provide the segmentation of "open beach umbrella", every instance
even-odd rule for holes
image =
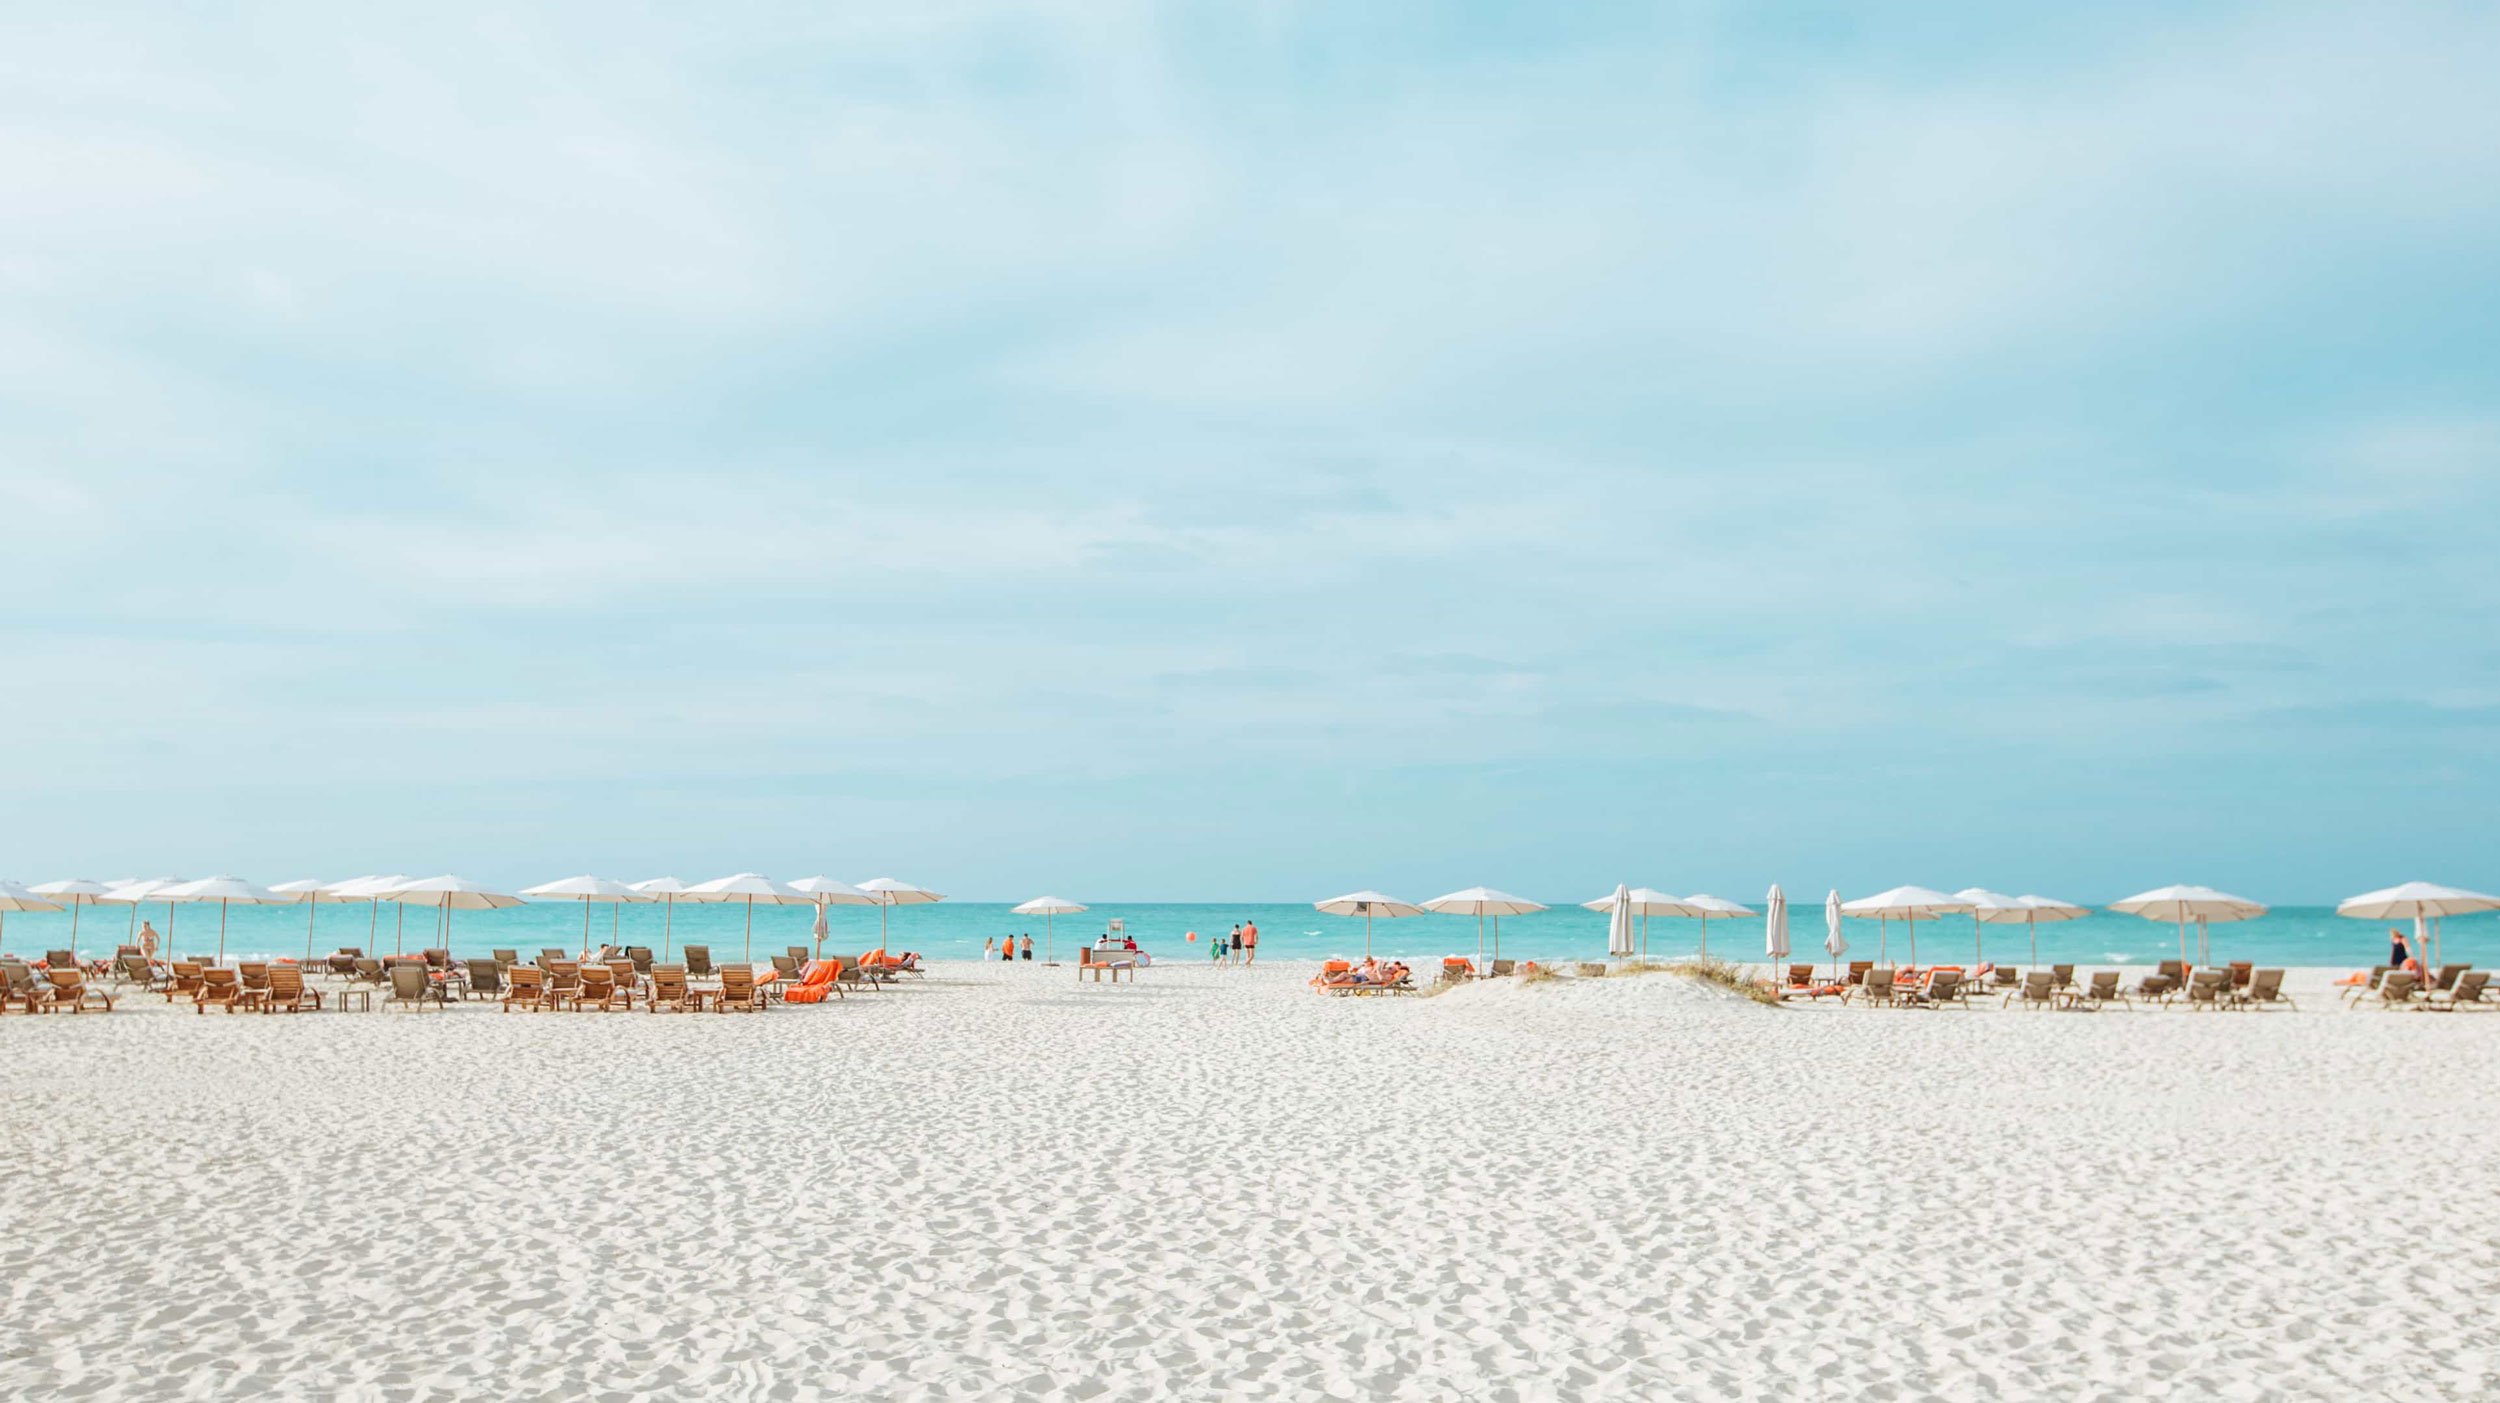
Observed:
[[[1749,917],[1758,913],[1740,904],[1706,894],[1696,894],[1683,899],[1683,904],[1689,908],[1689,914],[1700,917],[1701,923],[1700,953],[1703,958],[1708,958],[1707,935],[1707,921],[1712,917]]]
[[[137,944],[137,930],[140,923],[137,906],[144,902],[162,899],[155,894],[178,883],[180,879],[172,878],[151,879],[135,879],[107,884],[109,889],[99,901],[130,904],[129,941]],[[174,905],[168,902],[167,952],[169,954]]]
[[[1505,915],[1519,915],[1548,909],[1543,905],[1486,887],[1480,886],[1450,893],[1421,903],[1422,910],[1444,914],[1475,915],[1479,924],[1479,965],[1484,961],[1484,921],[1489,916],[1495,919],[1493,957],[1498,961],[1498,917]]]
[[[12,911],[31,912],[58,912],[64,909],[62,905],[13,882],[0,881],[0,946],[4,946],[5,913]]]
[[[216,902],[220,909],[220,921],[217,960],[223,962],[228,908],[233,904],[284,904],[290,899],[236,877],[219,875],[195,880],[160,889],[150,899],[186,902]]]
[[[893,906],[907,904],[927,904],[943,901],[943,896],[925,888],[890,878],[877,878],[858,884],[858,889],[871,895],[880,907],[880,926],[879,949],[886,948],[887,911]]]
[[[67,906],[73,918],[70,943],[73,956],[77,953],[80,908],[103,899],[113,889],[106,884],[83,879],[65,879],[35,885],[27,889],[35,895]]]
[[[1647,952],[1647,921],[1650,916],[1687,917],[1704,916],[1705,912],[1670,894],[1644,887],[1631,888],[1627,893],[1619,887],[1618,892],[1623,898],[1628,915],[1639,918],[1638,955],[1645,960]],[[1610,896],[1583,903],[1586,909],[1609,912],[1615,908],[1616,896]]]
[[[1766,955],[1771,967],[1771,980],[1776,988],[1780,980],[1779,963],[1787,958],[1790,952],[1790,936],[1786,898],[1780,885],[1774,883],[1766,896]]]
[[[817,909],[812,929],[818,958],[822,956],[822,944],[829,931],[828,908],[832,905],[879,905],[877,898],[849,884],[823,876],[810,876],[787,884],[794,890],[813,898]]]
[[[760,874],[749,872],[711,880],[689,888],[680,898],[692,902],[717,904],[743,902],[746,907],[745,936],[745,960],[752,964],[752,929],[753,909],[759,903],[767,905],[810,905],[813,899]]]
[[[666,961],[673,932],[673,906],[676,900],[688,890],[687,886],[674,877],[659,877],[628,884],[630,889],[664,905],[664,935],[661,959]]]
[[[612,913],[612,934],[621,915],[621,905],[628,903],[646,903],[655,899],[624,884],[592,875],[584,874],[523,889],[518,895],[534,901],[572,900],[581,904],[584,921],[582,949],[585,960],[590,952],[591,907],[595,904],[608,904]]]
[[[2031,967],[2037,967],[2037,925],[2081,918],[2089,914],[2088,908],[2046,897],[2027,894],[2011,898],[2012,908],[1974,905],[1974,916],[1979,921],[1991,924],[2024,924],[2030,932]],[[1959,894],[1967,897],[1977,888]]]
[[[2209,923],[2238,921],[2265,915],[2266,906],[2203,886],[2173,885],[2141,893],[2110,905],[2111,910],[2152,920],[2174,921],[2178,924],[2182,964],[2188,963],[2186,927],[2188,920],[2195,920],[2198,932],[2197,964],[2211,963],[2207,928]]]
[[[1966,913],[1972,908],[1969,903],[1935,890],[1916,886],[1902,886],[1869,897],[1843,903],[1842,909],[1845,914],[1862,918],[1876,918],[1884,924],[1879,927],[1880,959],[1888,959],[1888,919],[1903,919],[1909,923],[1912,967],[1916,965],[1915,924],[1919,918],[1932,919],[1942,915]]]
[[[2412,881],[2345,899],[2335,908],[2340,916],[2373,920],[2389,920],[2409,916],[2416,921],[2418,942],[2423,924],[2428,921],[2431,946],[2426,951],[2417,946],[2417,957],[2423,959],[2427,968],[2435,968],[2442,960],[2438,946],[2439,923],[2444,916],[2500,911],[2500,897],[2426,882]]]
[[[314,958],[315,925],[319,904],[347,904],[363,899],[352,895],[342,895],[335,890],[336,884],[326,884],[314,879],[305,879],[271,885],[267,890],[285,900],[306,905],[308,913],[305,963],[308,967]]]
[[[1828,890],[1824,909],[1827,933],[1823,948],[1833,958],[1835,979],[1840,975],[1842,958],[1849,947],[1844,930],[1844,916],[1841,899],[1836,889]]]
[[[1322,913],[1345,916],[1362,915],[1366,922],[1365,957],[1371,957],[1372,922],[1375,917],[1395,919],[1425,914],[1423,908],[1368,889],[1314,903],[1314,908]]]
[[[2026,912],[2018,898],[1983,888],[1971,887],[1955,892],[1954,897],[1969,904],[1974,930],[1974,958],[1972,973],[1975,979],[1981,965],[1985,963],[1984,946],[1984,923],[1993,919],[2021,920]]]
[[[1087,906],[1051,896],[1042,896],[1013,907],[1012,912],[1016,914],[1044,914],[1046,919],[1046,963],[1055,965],[1055,945],[1053,923],[1056,914],[1072,914],[1087,911]]]
[[[378,956],[378,911],[380,902],[389,889],[409,879],[406,874],[375,874],[345,880],[333,884],[329,889],[332,895],[350,901],[365,901],[369,907],[368,953]]]
[[[410,905],[434,908],[438,913],[438,933],[447,949],[451,941],[450,912],[461,909],[475,910],[506,909],[525,904],[521,898],[454,875],[446,875],[400,882],[382,892],[381,897],[399,904],[403,912]]]

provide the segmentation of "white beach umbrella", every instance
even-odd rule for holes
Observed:
[[[70,944],[73,955],[77,953],[80,908],[103,900],[112,889],[109,885],[84,879],[65,879],[33,885],[29,890],[35,895],[66,905],[73,916]]]
[[[2388,920],[2411,916],[2416,924],[2418,941],[2427,920],[2432,946],[2421,954],[2433,967],[2441,961],[2441,952],[2438,948],[2438,924],[2445,916],[2500,911],[2500,897],[2427,882],[2413,881],[2348,898],[2337,905],[2338,915],[2359,919]]]
[[[451,941],[450,913],[455,910],[508,909],[526,904],[516,895],[499,891],[455,875],[446,875],[403,881],[381,892],[381,898],[398,903],[403,912],[410,905],[437,909],[438,915],[438,935],[447,949]]]
[[[2266,906],[2206,887],[2190,885],[2172,885],[2132,896],[2109,906],[2111,910],[2152,920],[2174,921],[2178,924],[2182,964],[2188,963],[2186,925],[2192,918],[2198,929],[2198,964],[2211,962],[2207,929],[2209,923],[2238,921],[2265,915]]]
[[[1915,924],[1918,919],[1933,919],[1941,915],[1965,913],[1971,909],[1969,903],[1936,890],[1915,886],[1901,886],[1872,896],[1842,903],[1844,914],[1861,918],[1876,918],[1883,923],[1879,928],[1880,958],[1888,960],[1888,923],[1890,919],[1903,919],[1909,923],[1912,966],[1916,965]]]
[[[1779,963],[1787,958],[1790,952],[1790,936],[1786,898],[1780,885],[1774,883],[1766,896],[1766,955],[1771,967],[1771,979],[1775,987],[1780,983]]]
[[[232,904],[286,904],[288,898],[236,877],[220,875],[203,878],[164,888],[154,893],[152,899],[171,901],[204,903],[214,901],[221,908],[217,960],[222,964],[225,944],[227,913]]]
[[[1495,920],[1493,955],[1498,960],[1498,917],[1505,915],[1518,915],[1548,909],[1543,905],[1486,887],[1479,886],[1447,894],[1419,904],[1424,910],[1444,914],[1475,915],[1479,924],[1479,965],[1484,962],[1484,921],[1489,916]]]
[[[891,878],[878,878],[857,884],[859,889],[875,898],[880,908],[880,926],[879,949],[886,946],[887,912],[893,905],[928,904],[945,900],[942,895],[928,889]]]
[[[664,876],[628,884],[632,890],[664,905],[664,938],[661,959],[666,961],[673,934],[673,906],[676,900],[689,890],[679,879]]]
[[[64,909],[62,905],[13,882],[0,881],[0,945],[4,945],[5,915],[9,911],[32,912],[58,912]]]
[[[1314,908],[1322,913],[1344,916],[1362,915],[1366,922],[1365,957],[1371,956],[1373,918],[1403,918],[1426,914],[1422,907],[1393,898],[1379,892],[1367,889],[1314,903]]]
[[[1650,958],[1650,919],[1655,915],[1703,915],[1703,910],[1677,895],[1669,895],[1653,888],[1616,889],[1622,895],[1626,908],[1640,919],[1640,958]],[[1596,900],[1584,900],[1580,904],[1591,910],[1616,910],[1613,895],[1602,895]],[[1613,933],[1607,934],[1613,944]]]
[[[2024,924],[2030,932],[2031,967],[2037,967],[2037,925],[2081,918],[2089,914],[2088,908],[2042,896],[2026,894],[2011,898],[2012,907],[1974,905],[1974,915],[1978,921],[1991,924]]]
[[[2004,922],[2021,920],[2027,912],[2018,898],[1983,888],[1971,887],[1953,893],[1955,899],[1969,903],[1974,932],[1974,960],[1972,972],[1975,979],[1980,966],[1986,962],[1984,952],[1984,923],[1994,920]]]
[[[135,944],[140,921],[137,906],[142,903],[161,899],[155,894],[178,883],[180,879],[166,877],[151,879],[136,879],[107,883],[108,890],[99,901],[130,904],[129,939]],[[167,949],[170,945],[174,906],[168,902]]]
[[[745,960],[752,964],[752,928],[753,910],[756,905],[811,905],[812,900],[787,886],[750,871],[697,884],[681,894],[680,899],[701,903],[743,903],[746,908],[745,935]]]
[[[1708,958],[1707,935],[1707,922],[1712,917],[1749,917],[1758,913],[1740,904],[1707,894],[1695,894],[1682,899],[1682,903],[1688,908],[1688,914],[1699,917],[1701,922],[1700,953],[1704,958]]]
[[[593,905],[606,904],[612,912],[612,937],[621,918],[621,905],[647,903],[656,899],[625,884],[585,873],[523,889],[518,895],[533,901],[571,900],[581,904],[584,922],[582,946],[584,959],[589,956],[591,909]]]
[[[1608,953],[1610,957],[1628,957],[1635,952],[1631,890],[1628,885],[1620,883],[1608,897],[1582,903],[1584,908],[1602,912],[1607,915]]]
[[[1013,907],[1012,912],[1016,914],[1044,914],[1046,919],[1046,964],[1055,964],[1055,915],[1080,913],[1089,909],[1084,905],[1051,896],[1042,896]]]
[[[308,967],[314,958],[315,926],[319,905],[352,903],[362,899],[351,895],[341,895],[335,889],[335,884],[326,884],[314,879],[303,879],[271,885],[267,891],[288,901],[304,904],[307,908],[307,940],[305,962]]]
[[[879,905],[879,899],[849,884],[823,876],[811,876],[788,883],[792,889],[813,898],[817,909],[812,929],[818,959],[822,957],[822,942],[829,933],[828,909],[832,905]]]
[[[1849,947],[1844,930],[1844,916],[1841,899],[1836,889],[1828,890],[1824,909],[1827,933],[1823,948],[1833,958],[1835,977],[1840,973],[1842,959]]]
[[[367,951],[378,956],[378,909],[384,893],[389,889],[410,879],[406,874],[371,874],[334,883],[329,889],[333,896],[349,901],[363,901],[369,905],[369,930]],[[398,921],[395,929],[404,930],[404,921]]]

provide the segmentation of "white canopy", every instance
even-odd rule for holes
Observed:
[[[447,875],[403,881],[381,888],[377,894],[383,899],[407,905],[457,910],[507,909],[525,904],[519,896],[498,891],[459,876]]]
[[[1313,903],[1315,909],[1326,914],[1349,916],[1361,915],[1365,920],[1365,957],[1371,956],[1372,924],[1374,918],[1403,918],[1426,914],[1423,907],[1394,898],[1373,890],[1368,889]]]
[[[2198,924],[2198,960],[2206,963],[2211,955],[2205,929],[2209,923],[2238,921],[2265,915],[2266,906],[2203,886],[2175,885],[2144,892],[2112,904],[2110,910],[2154,920],[2169,920],[2178,923],[2181,946],[2181,963],[2187,963],[2186,924],[2191,918]]]
[[[1423,910],[1444,914],[1475,915],[1479,923],[1479,965],[1484,960],[1484,921],[1488,916],[1496,919],[1493,955],[1498,959],[1498,917],[1505,915],[1517,915],[1548,909],[1543,905],[1486,887],[1478,886],[1446,894],[1421,903]]]
[[[754,905],[813,905],[814,899],[760,874],[747,872],[699,883],[680,894],[680,899],[698,903],[744,903],[746,907],[745,934],[745,959],[752,963],[752,926]]]
[[[291,899],[237,877],[218,875],[162,887],[153,892],[149,899],[176,902],[217,903],[220,909],[220,922],[217,960],[223,961],[228,910],[231,904],[287,904]]]
[[[368,950],[378,955],[378,910],[384,892],[409,878],[404,874],[371,874],[334,883],[328,889],[333,896],[345,900],[366,902],[369,907],[369,925]],[[404,908],[395,908],[395,928],[404,929]]]
[[[1046,964],[1055,964],[1055,915],[1081,913],[1089,909],[1084,905],[1052,896],[1041,896],[1012,907],[1014,914],[1043,914],[1046,919]]]
[[[2338,915],[2363,919],[2384,920],[2410,916],[2415,923],[2417,943],[2427,934],[2432,948],[2415,952],[2430,966],[2442,960],[2438,928],[2445,916],[2500,910],[2500,898],[2432,883],[2415,881],[2349,898],[2337,905]]]
[[[66,905],[72,915],[71,950],[76,954],[79,920],[82,907],[104,899],[112,889],[109,885],[85,879],[64,879],[34,885],[26,890],[34,895]]]
[[[318,904],[350,904],[363,898],[341,894],[330,884],[326,884],[317,879],[299,879],[272,885],[268,889],[271,893],[288,901],[307,905],[307,938],[305,960],[307,966],[311,965],[314,955]]]
[[[2338,915],[2362,919],[2385,920],[2419,916],[2442,917],[2452,915],[2500,911],[2500,897],[2427,882],[2413,881],[2344,899],[2336,908]],[[48,889],[37,886],[39,893]]]
[[[1661,891],[1644,887],[1635,887],[1626,892],[1619,887],[1627,913],[1640,919],[1639,954],[1646,959],[1646,930],[1648,918],[1652,916],[1681,917],[1700,917],[1710,914],[1683,899]],[[1616,896],[1609,896],[1582,904],[1588,909],[1611,912],[1615,908]]]
[[[595,903],[611,906],[612,924],[612,940],[621,920],[621,904],[648,903],[657,898],[637,891],[626,884],[588,874],[583,874],[522,889],[520,895],[533,900],[572,900],[581,904],[583,916],[583,954],[589,955],[591,908]]]
[[[1975,978],[1981,965],[1987,963],[1984,951],[1984,924],[1991,922],[2021,921],[2029,914],[2018,898],[1985,888],[1971,887],[1953,893],[1955,899],[1968,903],[1974,925],[1974,959],[1972,973]]]
[[[798,879],[788,884],[791,889],[811,898],[820,906],[836,904],[849,905],[874,905],[880,902],[879,897],[850,884],[819,875]]]
[[[1991,904],[1974,903],[1974,916],[1978,921],[1993,924],[2024,924],[2030,932],[2031,966],[2038,966],[2037,925],[2081,918],[2090,914],[2088,908],[2050,898],[2027,894],[2006,899],[1989,892]],[[1968,889],[1960,895],[1969,896],[1980,889]],[[2010,899],[2011,906],[1995,904]]]
[[[875,898],[880,907],[880,950],[885,947],[889,908],[896,905],[936,903],[944,899],[942,895],[931,890],[892,878],[877,878],[859,884],[859,889]]]
[[[1868,897],[1842,903],[1845,915],[1878,919],[1886,924],[1879,936],[1879,958],[1888,960],[1888,920],[1903,919],[1909,923],[1912,965],[1916,965],[1915,924],[1918,919],[1968,912],[1972,909],[1970,904],[1935,890],[1913,885],[1894,888]]]
[[[1695,894],[1681,900],[1688,914],[1701,919],[1700,953],[1707,958],[1707,922],[1712,916],[1729,917],[1749,917],[1756,914],[1753,910],[1738,903],[1706,894]]]
[[[4,935],[4,914],[11,911],[32,912],[58,912],[64,909],[61,905],[14,882],[0,881],[0,935]]]
[[[670,875],[627,884],[631,889],[664,905],[664,937],[661,958],[666,960],[673,935],[673,906],[675,901],[689,890],[685,884]]]

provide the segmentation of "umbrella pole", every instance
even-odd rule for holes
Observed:
[[[226,931],[228,903],[225,899],[220,899],[220,923],[218,943],[218,963],[222,965],[224,957],[224,949],[226,941]]]
[[[2180,955],[2180,961],[2184,967],[2188,962],[2188,955],[2186,939],[2186,917],[2183,909],[2178,916],[2178,932]]]
[[[394,956],[404,954],[404,918],[405,902],[395,903],[395,941]]]
[[[1478,965],[1480,974],[1489,974],[1489,965],[1485,962],[1484,947],[1484,915],[1480,909],[1479,916],[1479,940]]]
[[[662,956],[663,961],[667,961],[673,930],[673,913],[674,893],[665,893],[664,898],[664,940]]]
[[[317,900],[308,900],[307,944],[305,962],[308,967],[313,960],[314,938],[314,929],[319,904]]]
[[[2028,914],[2027,923],[2029,929],[2031,952],[2030,969],[2026,972],[2036,971],[2037,963],[2037,919],[2036,911]]]
[[[1708,958],[1707,929],[1708,914],[1706,912],[1701,916],[1700,939],[1700,957],[1705,960]]]
[[[747,898],[744,942],[745,948],[745,960],[751,967],[752,961],[752,915],[754,899],[752,895]]]
[[[582,957],[586,960],[589,954],[590,924],[590,904],[586,898],[581,904],[584,918],[584,933],[582,939]]]
[[[80,909],[84,902],[74,895],[71,899],[71,907],[73,918],[72,943],[72,951],[74,958],[77,952],[78,932]]]

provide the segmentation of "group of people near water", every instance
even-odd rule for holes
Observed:
[[[1228,965],[1237,961],[1245,965],[1255,963],[1259,934],[1255,921],[1234,923],[1228,937],[1218,937],[1212,943],[1211,957],[1215,963]]]
[[[985,938],[983,957],[985,961],[995,958],[1000,961],[1031,960],[1033,955],[1033,943],[1029,933],[1024,933],[1021,937],[1011,934],[1002,938]]]

